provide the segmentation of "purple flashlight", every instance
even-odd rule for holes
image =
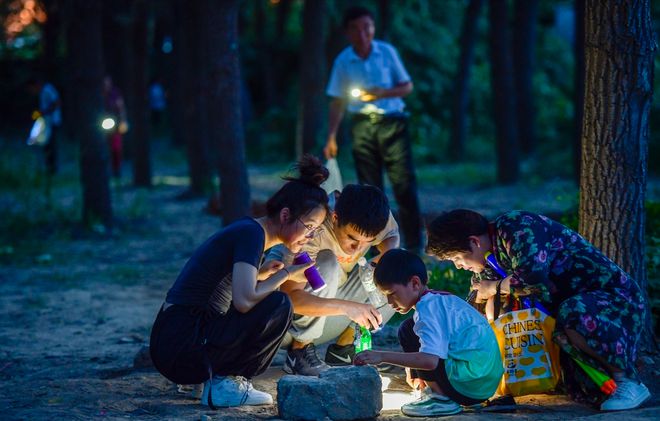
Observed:
[[[307,279],[309,284],[314,291],[319,291],[325,288],[326,284],[315,266],[312,266],[304,271],[304,274]],[[293,260],[293,264],[297,265],[311,262],[312,261],[310,257],[307,252],[300,252]]]

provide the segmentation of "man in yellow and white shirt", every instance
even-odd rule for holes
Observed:
[[[330,345],[326,354],[326,362],[335,365],[350,365],[355,352],[352,344],[353,336],[352,322],[373,329],[386,322],[395,313],[386,305],[376,308],[368,302],[367,293],[362,286],[357,265],[358,259],[365,256],[373,245],[380,253],[371,260],[376,263],[382,254],[390,249],[399,247],[399,235],[398,226],[390,210],[387,198],[381,190],[374,186],[350,184],[340,193],[331,194],[330,203],[331,210],[322,225],[324,229],[302,247],[316,262],[317,267],[326,284],[326,288],[315,292],[308,284],[292,281],[287,282],[280,288],[291,297],[294,309],[294,319],[290,331],[292,341],[284,368],[286,372],[305,375],[316,375],[329,367],[317,357],[314,344],[324,343],[337,338],[337,343]],[[283,247],[276,247],[267,255],[267,260],[279,260],[286,264],[295,257]]]

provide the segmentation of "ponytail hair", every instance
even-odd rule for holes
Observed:
[[[294,177],[288,176],[283,178],[286,182],[274,195],[270,197],[266,204],[267,216],[270,218],[276,217],[283,208],[288,208],[292,218],[298,218],[315,208],[321,205],[328,209],[328,199],[326,191],[319,186],[330,176],[328,170],[324,167],[319,159],[312,155],[306,153],[293,168],[298,171],[300,177]]]

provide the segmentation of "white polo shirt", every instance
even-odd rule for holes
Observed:
[[[395,48],[391,45],[383,41],[373,40],[371,52],[367,58],[363,59],[357,55],[351,46],[343,50],[335,59],[326,91],[327,95],[336,98],[341,98],[347,100],[347,109],[349,113],[376,113],[385,114],[402,112],[406,105],[400,97],[383,98],[368,102],[364,102],[351,96],[349,92],[353,89],[367,89],[377,87],[388,89],[401,84],[412,81]]]

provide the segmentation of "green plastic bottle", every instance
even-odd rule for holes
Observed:
[[[360,326],[356,324],[354,327],[355,332],[354,339],[355,352],[357,353],[368,350],[372,350],[372,340],[370,331],[366,327]]]

